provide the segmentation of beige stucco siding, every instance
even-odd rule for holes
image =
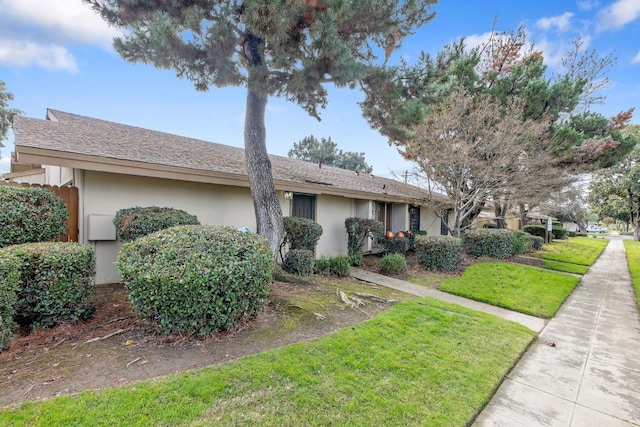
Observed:
[[[87,218],[91,215],[114,215],[118,210],[136,206],[151,206],[170,207],[184,210],[197,216],[202,224],[213,225],[227,225],[237,228],[246,227],[255,232],[255,220],[253,204],[249,189],[245,188],[151,178],[86,171],[81,187],[82,199],[81,242],[93,244],[98,262],[96,268],[96,283],[112,283],[120,280],[114,265],[118,251],[121,246],[119,242],[111,241],[88,241],[87,227],[88,223]],[[284,212],[288,212],[288,201],[280,197]]]
[[[317,256],[338,256],[347,254],[347,236],[344,224],[345,219],[352,216],[352,204],[351,199],[335,196],[321,195],[317,197],[316,212],[316,220],[323,228],[323,233],[318,243],[316,251]]]
[[[433,210],[422,207],[420,211],[420,229],[426,231],[428,235],[440,235],[441,220],[437,216]]]

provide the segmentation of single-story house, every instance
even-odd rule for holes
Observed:
[[[112,220],[119,209],[137,206],[157,206],[181,209],[197,216],[203,224],[246,227],[255,232],[255,214],[246,171],[244,149],[145,129],[48,109],[44,120],[19,116],[14,118],[16,161],[23,165],[34,165],[29,169],[4,175],[6,180],[62,186],[67,185],[78,187],[78,241],[95,247],[97,262],[96,283],[101,284],[120,281],[114,262],[121,245],[116,239]],[[390,231],[425,230],[429,234],[441,234],[441,221],[425,202],[428,194],[425,190],[397,181],[368,174],[271,155],[274,182],[283,214],[315,219],[324,229],[316,250],[316,256],[339,256],[347,253],[347,236],[343,222],[348,217],[379,219]]]

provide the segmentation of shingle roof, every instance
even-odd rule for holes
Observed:
[[[47,115],[50,121],[17,116],[13,119],[16,150],[20,153],[20,148],[25,147],[94,157],[106,160],[123,160],[155,165],[167,166],[199,171],[220,173],[247,179],[244,149],[92,118],[49,109]],[[334,193],[338,190],[347,190],[351,192],[366,193],[374,199],[383,200],[387,198],[413,200],[425,199],[429,196],[425,190],[390,179],[323,165],[320,169],[318,164],[274,155],[270,155],[274,180],[299,184],[318,191]]]

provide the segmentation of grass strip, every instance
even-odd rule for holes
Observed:
[[[631,240],[623,240],[624,244],[628,263],[633,285],[638,306],[640,309],[640,242]]]
[[[543,259],[542,262],[545,268],[552,270],[570,273],[584,275],[589,270],[589,266],[582,265],[565,262]]]
[[[579,237],[577,238],[571,238],[564,242],[555,242],[544,245],[543,250],[539,251],[535,254],[544,260],[542,261],[554,261],[569,264],[575,264],[589,267],[592,265],[607,245],[609,241],[608,239],[600,239]],[[570,272],[573,267],[561,264],[555,264],[553,269]]]
[[[397,304],[376,318],[318,340],[285,347],[225,364],[123,387],[82,393],[75,397],[66,396],[42,402],[32,402],[0,412],[0,425],[59,426],[80,425],[84,426],[213,425],[300,425],[315,426],[338,425],[420,425],[439,426],[468,425],[489,400],[507,372],[519,358],[536,335],[524,326],[482,313],[430,299],[421,299]]]
[[[554,315],[579,282],[578,278],[524,265],[495,262],[497,263],[480,263],[469,266],[461,276],[447,280],[440,285],[440,290],[478,301],[539,317],[549,318]]]

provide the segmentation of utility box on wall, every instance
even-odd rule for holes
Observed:
[[[87,220],[87,240],[92,241],[116,241],[116,231],[113,223],[114,215],[98,215],[94,214],[92,215],[88,215]]]

